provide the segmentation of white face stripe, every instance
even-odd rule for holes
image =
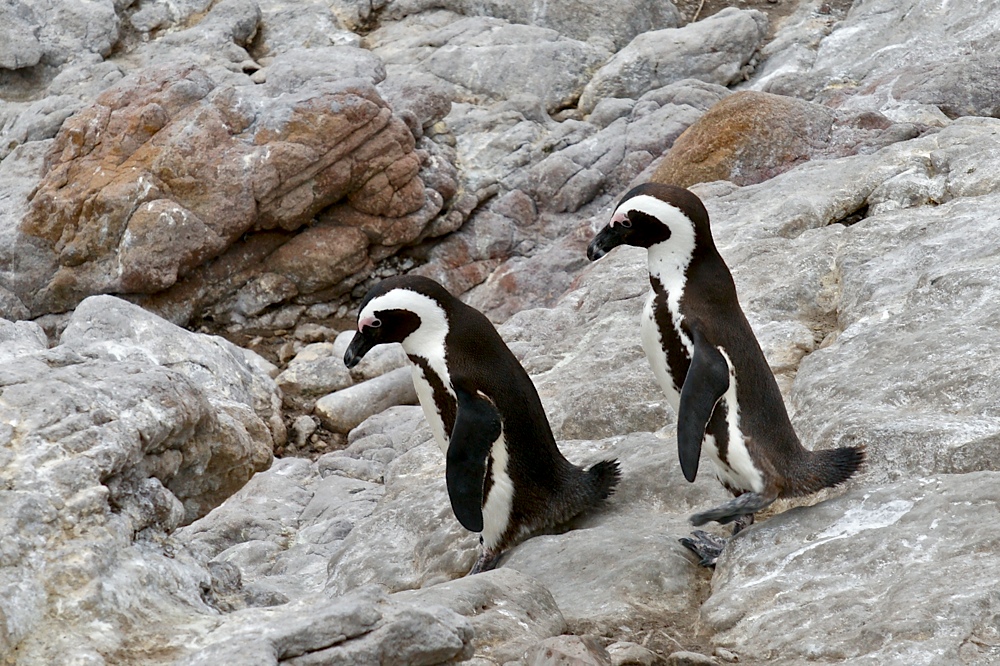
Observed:
[[[447,365],[445,342],[448,329],[447,315],[437,301],[421,293],[406,288],[397,288],[371,300],[358,315],[359,321],[374,317],[376,312],[388,310],[405,310],[415,313],[420,319],[420,326],[401,342],[406,354],[422,357],[436,375],[454,400],[455,395]],[[420,367],[414,365],[412,372],[414,386],[426,418],[436,440],[443,452],[447,452],[449,435],[446,431],[434,399],[433,392]]]
[[[437,301],[421,293],[406,288],[397,288],[371,300],[358,315],[359,322],[375,318],[377,312],[389,310],[405,310],[415,313],[420,319],[421,325],[402,342],[403,348],[409,354],[414,354],[428,358],[439,357],[443,361],[445,354],[445,339],[448,329],[447,314]]]
[[[647,249],[647,256],[649,273],[658,280],[666,292],[668,308],[671,314],[674,327],[690,356],[693,352],[693,342],[682,331],[681,324],[683,320],[679,308],[680,301],[686,284],[686,273],[695,249],[695,232],[694,223],[677,207],[649,195],[639,195],[626,201],[615,211],[615,215],[634,210],[641,211],[654,217],[670,229],[670,238]]]

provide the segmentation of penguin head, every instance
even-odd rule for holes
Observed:
[[[625,194],[619,202],[609,223],[596,235],[588,246],[587,254],[590,261],[596,261],[619,245],[628,245],[650,249],[662,247],[668,249],[675,245],[680,249],[690,252],[695,244],[713,247],[707,212],[700,199],[688,190],[673,186],[654,183],[645,183],[634,188]]]
[[[444,338],[448,329],[445,307],[453,297],[440,285],[431,279],[417,276],[395,276],[379,282],[367,293],[360,306],[357,322],[358,329],[345,354],[344,361],[347,368],[354,368],[375,345],[397,342],[402,344],[406,352],[426,356],[436,351],[443,352]]]

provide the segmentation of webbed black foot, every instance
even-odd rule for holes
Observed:
[[[750,515],[765,508],[774,502],[778,498],[774,496],[766,496],[752,492],[747,492],[709,511],[694,514],[690,519],[692,525],[699,526],[711,521],[715,521],[721,524],[729,523],[740,519],[744,516]]]
[[[468,575],[476,574],[492,570],[498,565],[503,553],[487,550],[483,550],[478,559],[470,571]]]
[[[720,556],[728,540],[726,538],[713,535],[701,530],[694,530],[690,537],[685,537],[678,539],[682,544],[696,555],[699,559],[699,565],[708,568],[715,568],[718,557]]]

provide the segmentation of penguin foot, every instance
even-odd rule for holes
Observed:
[[[472,575],[492,570],[498,565],[502,555],[502,551],[495,551],[483,550],[478,559],[467,575]]]
[[[701,530],[694,530],[690,537],[679,538],[680,543],[694,553],[699,559],[699,565],[703,567],[714,569],[718,558],[721,554],[728,540],[722,537],[718,537]]]
[[[695,514],[689,518],[692,525],[699,526],[711,521],[715,521],[721,524],[729,523],[739,519],[743,516],[752,514],[765,508],[774,502],[778,498],[775,496],[771,497],[752,492],[747,492],[711,510]]]

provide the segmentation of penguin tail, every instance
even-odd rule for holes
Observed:
[[[794,476],[796,482],[789,495],[803,495],[813,493],[825,488],[837,486],[852,477],[865,463],[866,453],[864,446],[857,446],[807,452]]]
[[[586,473],[589,483],[594,504],[604,500],[612,494],[621,477],[620,465],[616,458],[599,462],[590,467]]]

